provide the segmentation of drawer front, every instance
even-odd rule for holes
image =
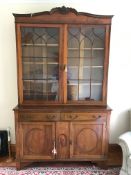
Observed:
[[[62,113],[61,116],[61,120],[70,121],[106,121],[106,117],[108,115],[105,113]]]
[[[36,122],[41,121],[56,121],[60,120],[60,113],[20,113],[19,116],[19,121],[23,122],[34,121],[38,121]]]

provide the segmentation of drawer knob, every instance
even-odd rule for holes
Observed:
[[[55,155],[57,154],[56,145],[55,140],[53,145],[55,145],[53,147],[52,154]]]
[[[95,119],[98,119],[102,117],[99,115],[97,116],[93,115],[94,120]]]
[[[77,115],[73,116],[74,115],[69,115],[69,119],[75,120],[75,119],[79,117]]]
[[[50,120],[54,119],[55,117],[55,115],[47,115],[46,118]]]

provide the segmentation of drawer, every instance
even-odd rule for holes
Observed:
[[[74,121],[106,121],[106,115],[107,117],[106,113],[62,113],[61,116],[61,120]]]
[[[41,121],[55,121],[60,120],[60,113],[20,113],[19,116],[19,121],[23,122],[34,121],[38,121],[36,122]]]

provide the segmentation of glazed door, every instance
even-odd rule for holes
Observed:
[[[104,26],[97,26],[83,25],[79,26],[75,25],[77,26],[69,26],[67,30],[68,30],[68,35],[67,48],[68,52],[67,57],[67,103],[79,103],[79,102],[91,104],[97,104],[103,102],[105,97],[105,92],[103,86],[104,88],[106,84],[106,77],[104,71],[104,66],[106,59],[106,41],[105,37],[106,31],[106,27]]]
[[[71,141],[70,154],[71,158],[84,159],[90,159],[94,158],[98,159],[104,157],[105,151],[105,147],[104,143],[105,143],[106,128],[105,123],[101,123],[85,122],[75,122],[71,123],[71,129],[70,127]]]
[[[33,25],[27,26],[21,25],[18,29],[17,27],[18,42],[19,56],[18,54],[19,60],[18,58],[19,70],[18,68],[19,77],[18,75],[19,81],[19,89],[20,103],[33,103],[37,104],[44,103],[59,103],[61,100],[61,89],[58,87],[61,87],[61,77],[60,79],[61,72],[60,68],[61,62],[61,45],[62,39],[61,32],[62,28],[58,25]],[[22,65],[22,67],[19,66]]]
[[[44,159],[54,159],[55,157],[53,153],[53,150],[55,146],[55,124],[52,122],[47,122],[41,123],[43,122],[37,123],[39,122],[34,123],[28,122],[30,123],[25,122],[27,123],[22,123],[20,126],[20,157],[23,159],[39,160]]]

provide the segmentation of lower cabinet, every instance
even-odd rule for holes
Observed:
[[[108,129],[110,112],[109,111],[101,113],[92,112],[72,113],[56,113],[30,112],[27,113],[23,112],[15,111],[16,129],[16,153],[17,169],[20,169],[22,162],[26,162],[45,161],[56,161],[54,160],[61,161],[78,161],[83,161],[81,160],[88,161],[102,161],[106,160],[108,151]]]

